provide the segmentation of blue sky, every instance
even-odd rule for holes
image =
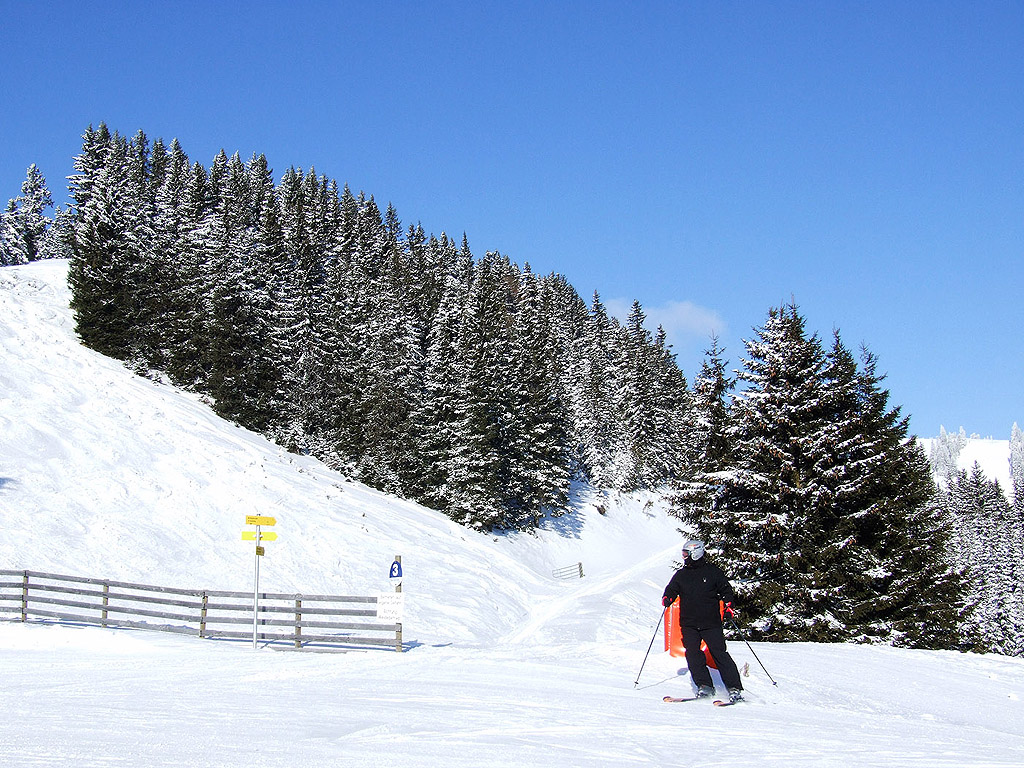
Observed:
[[[631,2],[189,2],[23,3],[6,0],[0,4],[0,199],[17,196],[29,163],[37,163],[59,202],[85,127],[102,121],[122,133],[178,139],[191,158],[209,164],[216,152],[265,153],[278,176],[290,165],[315,170],[394,206],[403,222],[468,239],[475,254],[496,249],[537,272],[563,272],[586,300],[596,289],[613,308],[640,299],[651,323],[664,323],[686,376],[693,378],[714,329],[734,367],[769,308],[795,299],[812,329],[828,339],[837,327],[849,347],[869,346],[917,435],[934,436],[941,426],[1006,439],[1014,422],[1024,423],[1024,3],[866,2],[741,3]]]

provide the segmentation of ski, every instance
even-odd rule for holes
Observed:
[[[707,698],[705,697],[680,697],[664,696],[663,699],[664,702],[674,703],[699,700],[697,698]]]
[[[743,700],[742,699],[733,701],[733,700],[728,701],[722,700],[715,700],[713,703],[714,706],[719,707],[725,707],[734,705]]]

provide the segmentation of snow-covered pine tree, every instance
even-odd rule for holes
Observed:
[[[357,407],[360,418],[362,440],[355,466],[356,478],[392,493],[403,493],[405,489],[405,454],[411,441],[410,414],[417,396],[422,365],[422,351],[418,330],[419,322],[408,299],[410,295],[401,225],[393,208],[389,206],[382,220],[375,206],[367,205],[364,210],[374,219],[367,224],[377,231],[365,270],[369,278],[360,295],[365,304],[365,326],[360,334],[365,344],[365,352],[358,364],[359,398]]]
[[[163,175],[166,169],[165,158],[159,155],[167,150],[160,141],[152,149],[145,133],[139,130],[128,143],[124,182],[125,188],[121,204],[126,227],[125,235],[129,262],[127,277],[130,282],[125,295],[126,305],[134,320],[129,339],[129,360],[134,367],[145,374],[149,368],[148,360],[152,355],[153,340],[151,330],[158,321],[158,315],[163,309],[164,291],[162,267],[155,249],[154,209],[158,183],[152,177],[152,158],[156,152],[157,166]]]
[[[863,349],[859,369],[836,332],[828,375],[834,431],[824,467],[826,483],[832,490],[831,545],[823,550],[834,605],[850,639],[877,641],[917,647],[944,648],[960,646],[959,624],[966,604],[961,579],[944,555],[953,524],[937,496],[925,452],[908,432],[908,419],[901,416],[900,407],[891,407],[874,355]]]
[[[39,259],[70,259],[72,254],[74,231],[74,218],[71,211],[58,205],[56,208],[53,222],[46,231],[39,255]]]
[[[0,267],[14,265],[14,257],[12,252],[8,245],[8,241],[13,240],[13,233],[8,226],[7,219],[10,213],[6,210],[0,210]]]
[[[257,373],[258,391],[254,417],[257,423],[265,423],[268,434],[290,450],[298,450],[302,443],[299,409],[295,399],[298,387],[293,387],[293,376],[301,351],[298,344],[302,324],[299,294],[293,264],[286,251],[281,221],[281,210],[271,171],[265,156],[261,154],[253,158],[248,167],[249,184],[255,209],[254,216],[253,260],[258,266],[264,293],[255,306],[265,335],[262,347],[255,352],[254,369]]]
[[[216,197],[208,241],[209,297],[211,312],[206,328],[207,390],[214,398],[214,408],[219,414],[248,428],[266,429],[268,413],[259,408],[264,386],[263,378],[267,372],[260,355],[269,342],[267,308],[268,276],[264,265],[257,260],[258,211],[253,198],[250,173],[236,152],[225,164]],[[218,167],[223,161],[223,152],[217,161]]]
[[[949,506],[956,519],[956,532],[951,543],[951,553],[959,564],[967,568],[968,598],[973,611],[968,618],[969,629],[973,629],[981,648],[1009,655],[1024,655],[1024,593],[1020,590],[1019,571],[1020,554],[1024,545],[1019,518],[1010,507],[998,482],[987,478],[976,462],[970,472],[963,470],[951,477],[947,493]]]
[[[572,412],[582,471],[593,484],[602,488],[616,487],[625,470],[620,465],[626,453],[624,422],[617,416],[616,397],[621,385],[621,372],[618,362],[618,340],[620,328],[618,322],[609,315],[596,290],[589,309],[589,316],[576,349],[578,383],[574,390]]]
[[[168,371],[170,362],[170,350],[173,344],[174,329],[181,313],[176,303],[182,293],[181,256],[182,220],[180,207],[183,201],[190,172],[189,160],[176,140],[166,149],[161,141],[154,143],[154,155],[150,165],[160,169],[159,178],[154,177],[150,221],[151,236],[148,245],[149,260],[147,281],[149,286],[146,305],[147,323],[139,331],[137,353],[142,363],[151,370]]]
[[[128,142],[115,132],[112,136],[101,123],[100,129],[86,131],[82,154],[75,159],[76,174],[70,178],[75,210],[75,232],[73,256],[69,265],[69,284],[72,290],[71,306],[76,315],[76,330],[86,345],[106,355],[124,360],[132,359],[139,319],[136,307],[139,274],[131,234],[135,206],[129,197],[135,189],[130,183]]]
[[[565,401],[557,376],[558,352],[552,324],[555,320],[553,310],[554,296],[550,283],[535,276],[526,264],[516,302],[512,329],[511,388],[513,422],[509,424],[509,485],[507,492],[513,527],[524,529],[536,527],[546,511],[562,512],[566,506],[569,482],[569,458]]]
[[[617,360],[620,386],[616,394],[616,406],[617,414],[623,425],[625,440],[622,458],[622,474],[618,481],[619,486],[629,490],[648,486],[652,480],[647,470],[655,448],[652,443],[656,430],[654,415],[655,400],[652,388],[654,373],[651,357],[648,352],[652,344],[652,336],[645,326],[646,316],[639,301],[634,301],[629,315],[619,335],[618,354]]]
[[[727,375],[724,351],[720,346],[718,336],[712,335],[710,348],[706,349],[700,372],[694,379],[688,416],[689,428],[683,446],[682,460],[679,466],[680,475],[672,480],[669,497],[674,514],[690,525],[702,530],[708,526],[707,519],[713,514],[722,485],[718,473],[733,467],[733,451],[730,434],[731,419],[730,398],[736,382]]]
[[[1013,496],[1013,504],[1018,516],[1024,517],[1024,433],[1015,421],[1011,430],[1009,462]]]
[[[866,352],[862,371],[837,336],[831,352],[825,353],[816,335],[807,337],[805,322],[794,304],[772,311],[756,339],[746,342],[748,356],[738,377],[747,387],[734,397],[733,464],[710,476],[717,484],[712,511],[697,520],[699,533],[722,551],[724,563],[738,581],[754,635],[766,638],[796,640],[878,640],[931,647],[955,643],[955,622],[959,599],[958,582],[942,559],[948,527],[936,506],[927,460],[906,433],[907,421],[887,405],[888,392],[880,388],[873,358]]]
[[[25,264],[42,258],[47,232],[51,223],[44,212],[53,205],[51,194],[47,187],[45,179],[36,165],[32,163],[27,170],[26,178],[21,187],[21,195],[10,200],[6,211],[2,217],[2,248],[0,248],[0,265]]]
[[[819,628],[821,615],[814,599],[816,576],[807,558],[814,555],[807,547],[817,529],[819,512],[827,497],[814,468],[823,450],[825,405],[825,356],[817,335],[806,336],[804,319],[793,305],[771,310],[757,337],[745,342],[747,356],[737,377],[747,386],[735,396],[733,433],[736,465],[717,474],[722,487],[714,513],[703,520],[702,535],[716,548],[720,547],[728,571],[742,584],[746,613],[758,636],[781,639],[805,639]]]
[[[463,354],[462,341],[474,276],[473,256],[464,237],[462,249],[452,256],[440,302],[430,322],[423,372],[422,392],[410,416],[414,438],[414,456],[419,468],[416,474],[417,482],[412,491],[415,497],[428,506],[449,513],[454,496],[453,469],[463,458],[464,447],[459,442],[459,416],[464,410],[469,372],[468,361]],[[448,250],[451,246],[445,237],[439,241],[432,238],[427,247],[431,249]]]
[[[635,301],[625,325],[618,333],[618,343],[615,356],[617,389],[613,400],[617,419],[621,422],[623,434],[622,448],[616,461],[620,475],[616,479],[616,486],[629,490],[658,487],[674,474],[681,461],[681,450],[686,427],[685,422],[689,396],[685,378],[677,367],[663,328],[659,328],[658,336],[654,337],[645,327],[646,316],[639,301]]]
[[[957,461],[960,453],[967,442],[967,436],[962,426],[959,433],[949,434],[944,427],[940,425],[940,435],[932,441],[929,453],[929,459],[934,473],[941,482],[945,482],[949,476],[954,475],[958,472]]]
[[[1014,647],[1016,655],[1022,655],[1024,647],[1024,434],[1015,421],[1011,431],[1010,451],[1011,479],[1013,486],[1013,498],[1012,513],[1009,518],[1011,532],[1009,537],[1017,542],[1010,545],[1016,547],[1011,559],[1014,564],[1013,595],[1017,609],[1017,615],[1015,620],[1016,638]]]
[[[647,487],[652,489],[660,487],[679,475],[684,461],[685,447],[691,427],[689,420],[690,404],[690,394],[685,376],[678,366],[664,327],[659,326],[654,336],[654,341],[649,353],[652,357],[654,416],[655,433],[652,441],[654,450],[650,454],[647,470],[650,480]]]
[[[514,423],[511,371],[511,288],[518,283],[518,277],[509,261],[498,253],[488,252],[477,264],[462,332],[458,342],[458,356],[465,368],[456,395],[456,411],[452,437],[457,448],[449,472],[449,513],[457,522],[477,528],[510,527],[514,520],[508,507],[508,490],[510,451],[507,426]]]
[[[160,202],[161,216],[167,216],[161,228],[162,236],[177,236],[177,245],[171,244],[172,254],[166,257],[173,265],[170,324],[166,330],[167,370],[172,379],[181,386],[202,390],[205,386],[206,323],[212,312],[207,243],[216,197],[209,174],[201,162],[194,162],[185,174],[181,191],[168,190],[168,196]]]

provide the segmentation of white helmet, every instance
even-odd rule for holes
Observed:
[[[704,556],[705,550],[703,542],[696,540],[689,540],[683,544],[682,552],[684,560],[691,559],[695,561],[700,559]]]

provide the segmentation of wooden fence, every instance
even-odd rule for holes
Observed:
[[[553,570],[551,575],[555,578],[562,579],[583,578],[584,576],[582,561],[578,563]]]
[[[299,650],[319,647],[374,646],[402,651],[402,625],[377,620],[377,597],[260,593],[254,629],[254,592],[183,589],[36,572],[0,569],[0,616],[7,612],[13,620],[49,619],[107,627],[128,627],[192,634],[202,638],[254,639],[268,643],[284,643]]]

